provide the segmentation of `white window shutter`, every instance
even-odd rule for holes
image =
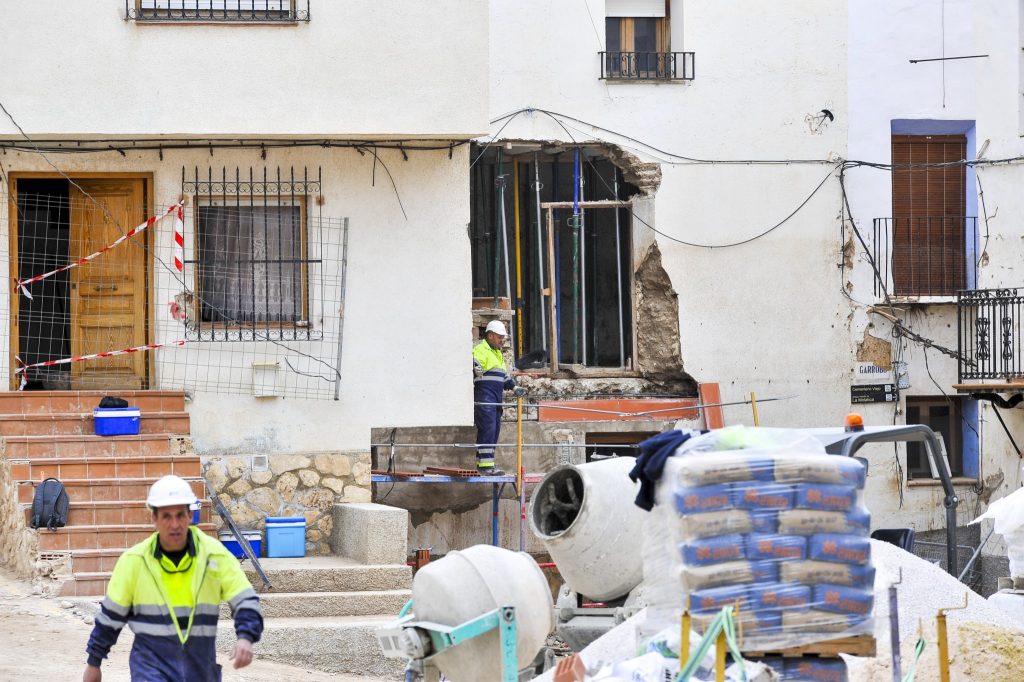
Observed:
[[[606,0],[606,17],[664,17],[666,8],[666,0]]]

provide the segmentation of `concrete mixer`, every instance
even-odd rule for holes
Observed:
[[[643,576],[642,538],[646,513],[633,503],[639,486],[629,481],[628,474],[636,461],[630,457],[616,457],[584,464],[560,466],[550,472],[539,484],[532,497],[529,519],[531,529],[542,541],[565,581],[556,600],[557,633],[573,650],[578,651],[644,606],[641,583]]]
[[[552,600],[546,578],[530,555],[479,544],[462,551],[454,551],[420,569],[413,579],[412,597],[393,624],[377,630],[376,635],[385,657],[407,659],[406,680],[422,679],[432,682],[442,675],[453,682],[513,682],[519,680],[519,671],[529,665],[543,646],[553,626]]]

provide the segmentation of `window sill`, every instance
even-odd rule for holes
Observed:
[[[954,305],[958,302],[956,296],[952,295],[945,295],[943,296],[890,296],[890,303],[898,305],[918,305],[922,306],[933,305],[943,306],[944,305]],[[880,301],[875,304],[876,308],[884,309],[887,304],[885,301]]]
[[[924,488],[939,487],[943,484],[940,479],[934,479],[924,478],[922,479],[912,479],[907,482],[907,487],[910,488],[920,487]],[[965,477],[953,477],[952,482],[954,487],[972,487],[978,485],[978,480],[973,478]]]

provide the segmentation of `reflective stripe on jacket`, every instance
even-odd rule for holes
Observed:
[[[231,606],[237,637],[257,642],[263,630],[263,620],[258,597],[237,561],[221,543],[193,526],[190,530],[188,550],[177,566],[158,550],[157,533],[126,551],[116,564],[87,648],[90,665],[97,665],[106,656],[125,624],[136,634],[129,661],[133,680],[169,682],[220,680],[220,669],[216,662],[216,637],[220,603],[225,601]]]
[[[510,390],[515,388],[515,383],[507,372],[504,357],[501,349],[492,349],[485,339],[479,342],[473,349],[474,373],[474,398],[475,402],[496,403],[501,403],[503,390]]]

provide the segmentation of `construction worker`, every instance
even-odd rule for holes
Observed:
[[[152,511],[156,533],[123,553],[117,562],[87,646],[88,661],[83,678],[84,682],[101,682],[101,663],[127,623],[135,635],[129,661],[131,679],[149,682],[213,682],[221,680],[221,666],[216,663],[216,638],[220,602],[227,601],[231,608],[237,640],[231,658],[236,669],[247,666],[252,661],[252,644],[260,639],[264,627],[258,597],[232,554],[218,541],[190,525],[199,503],[188,482],[170,474],[153,483],[146,502]]]
[[[505,475],[502,470],[495,468],[495,447],[498,441],[502,412],[503,390],[513,390],[516,396],[524,396],[527,390],[516,385],[506,370],[502,347],[507,334],[505,326],[501,321],[493,320],[487,324],[484,338],[473,348],[474,384],[474,420],[477,431],[477,468],[480,475]]]

